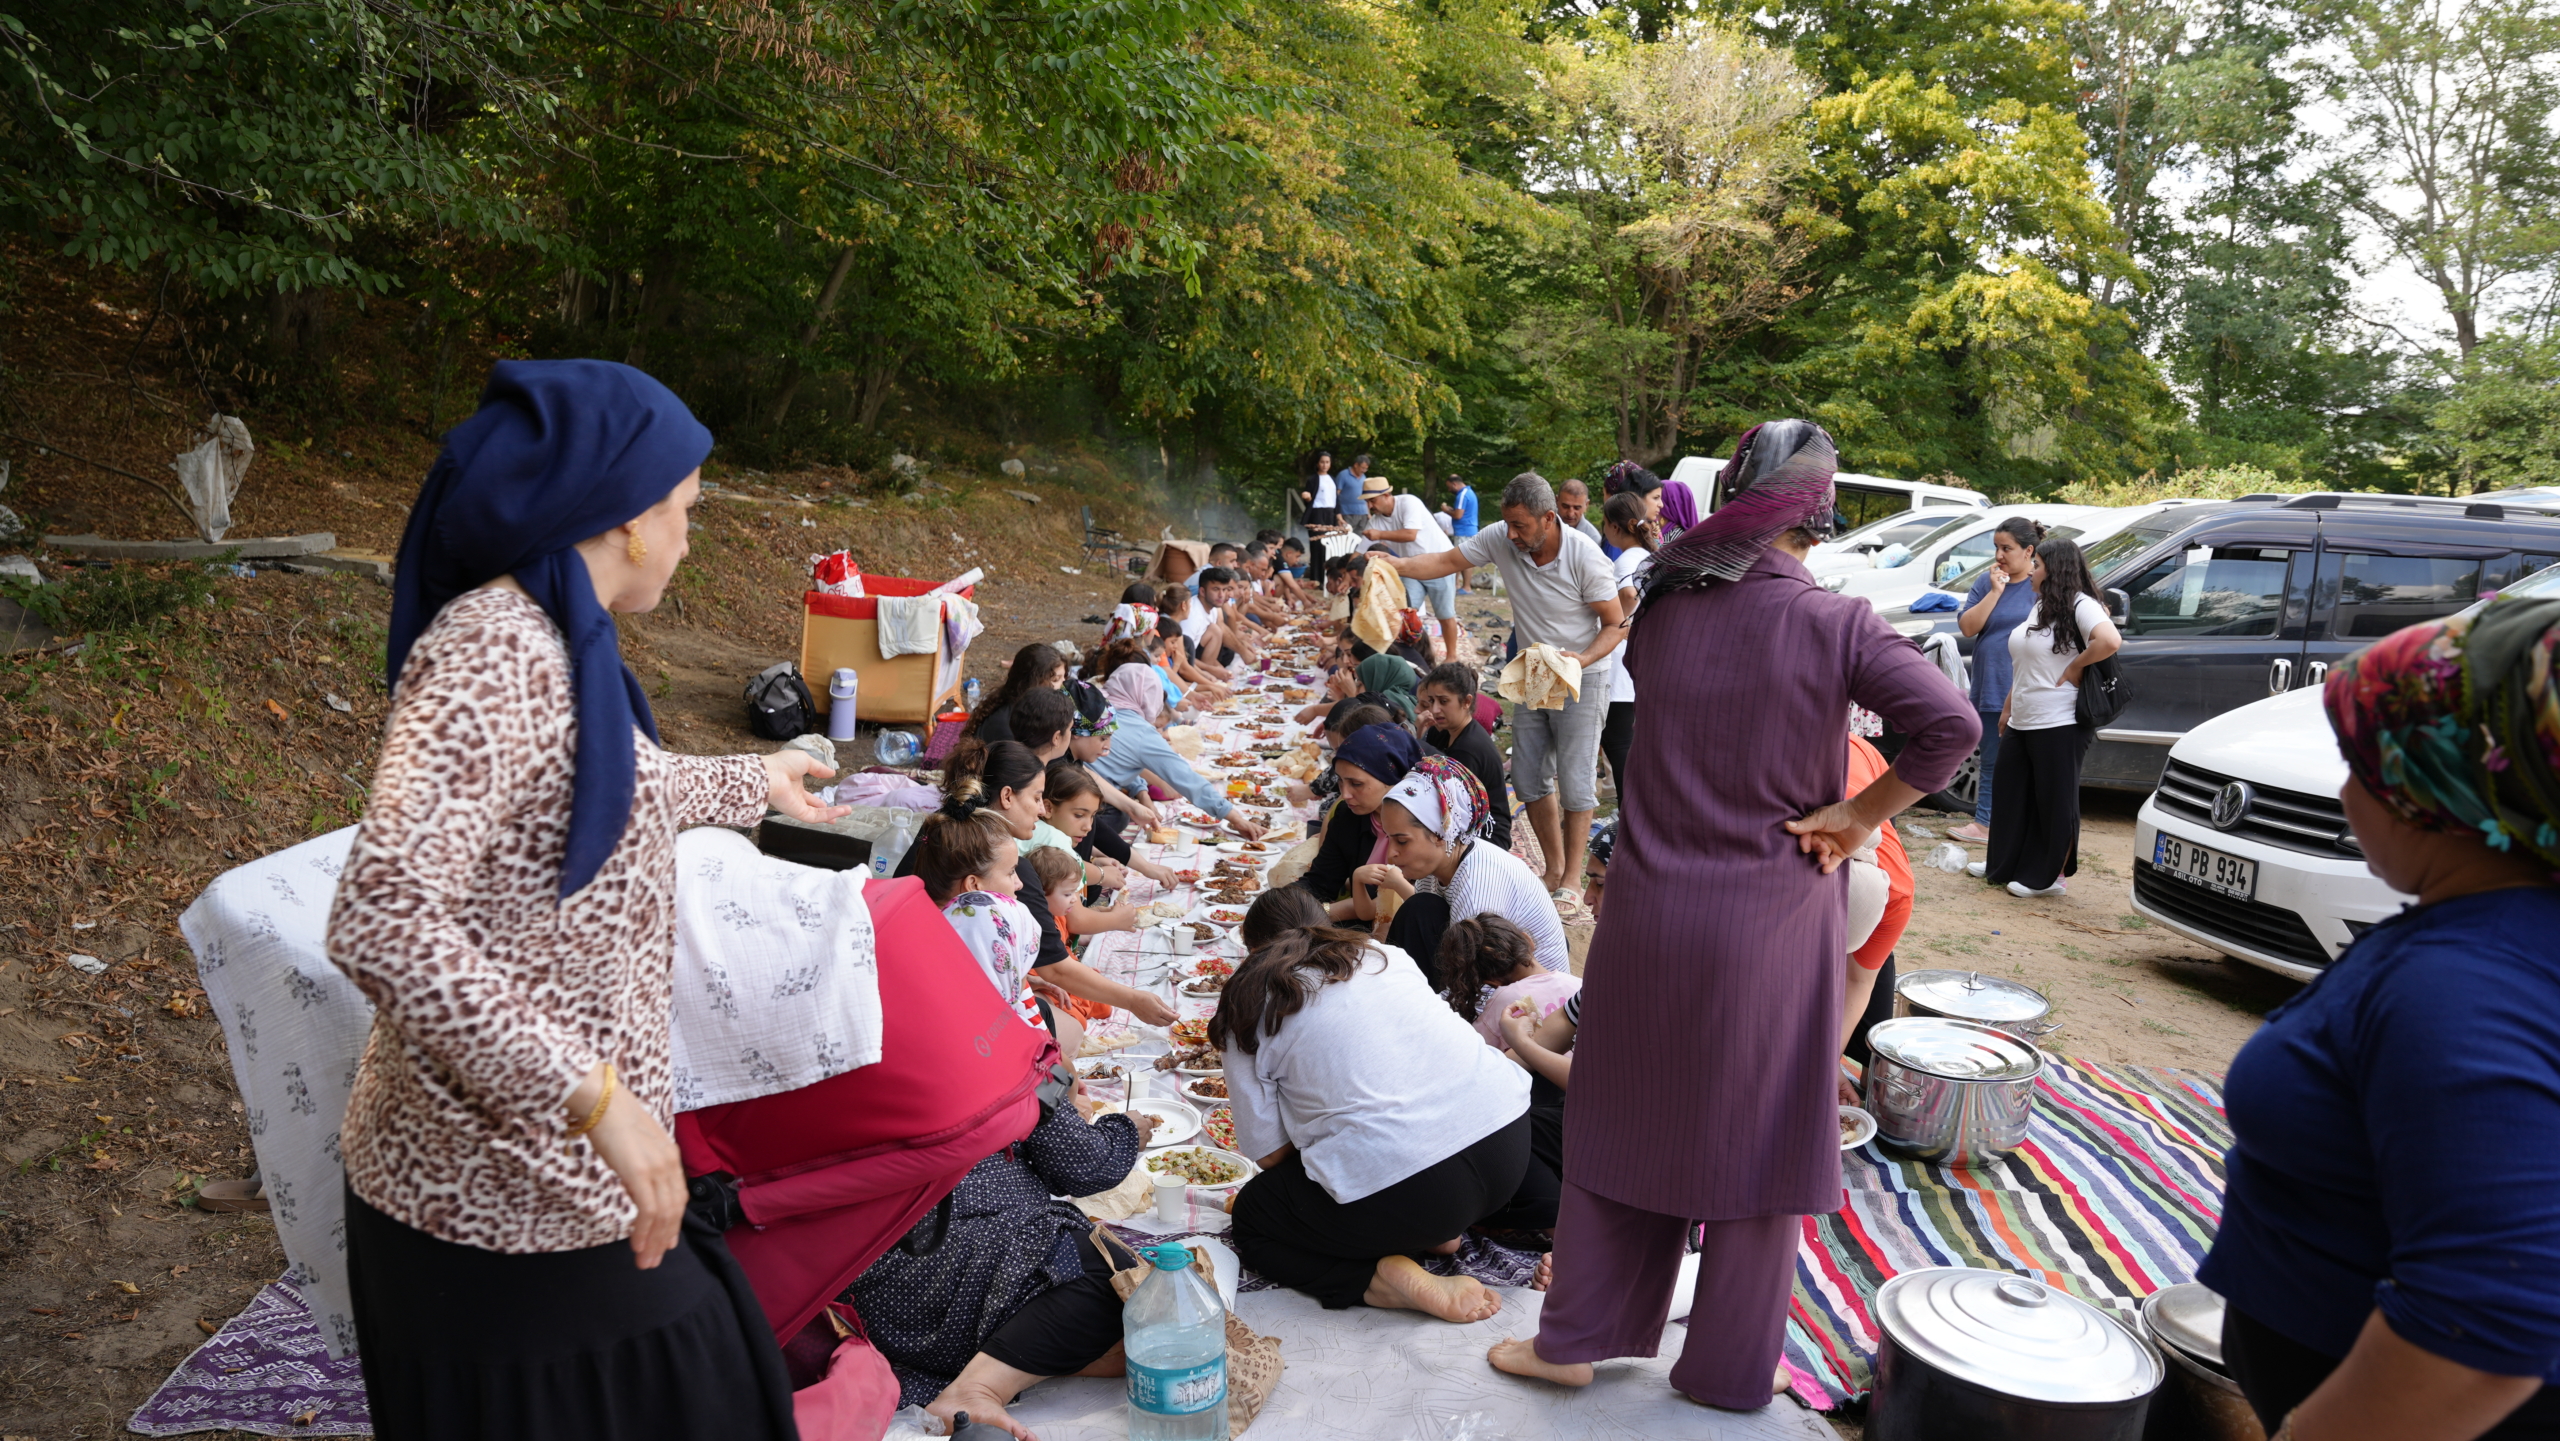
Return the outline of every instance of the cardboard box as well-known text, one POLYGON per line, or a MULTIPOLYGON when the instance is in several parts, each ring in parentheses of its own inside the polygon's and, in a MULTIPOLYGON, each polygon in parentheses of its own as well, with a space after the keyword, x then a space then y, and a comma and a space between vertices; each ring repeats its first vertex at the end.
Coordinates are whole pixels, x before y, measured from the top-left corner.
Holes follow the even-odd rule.
MULTIPOLYGON (((832 708, 827 682, 837 668, 851 667, 860 679, 855 715, 862 721, 898 724, 923 724, 962 688, 965 652, 949 653, 947 634, 939 638, 936 651, 883 659, 879 647, 878 596, 922 596, 940 583, 868 574, 862 578, 868 595, 856 599, 811 591, 804 595, 804 628, 799 664, 822 716, 832 708)), ((974 586, 957 593, 973 599, 974 586)))

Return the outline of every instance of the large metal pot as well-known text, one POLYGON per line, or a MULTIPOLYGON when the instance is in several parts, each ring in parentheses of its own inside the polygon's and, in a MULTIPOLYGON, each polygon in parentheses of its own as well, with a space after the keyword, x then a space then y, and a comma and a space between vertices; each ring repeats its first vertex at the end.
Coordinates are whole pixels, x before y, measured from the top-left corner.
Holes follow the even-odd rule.
POLYGON ((2058 1026, 2050 1017, 2051 1004, 2042 993, 2022 983, 1969 971, 1931 968, 1899 975, 1894 986, 1894 1013, 1896 1017, 1936 1017, 1969 1021, 2000 1028, 2031 1042, 2039 1041, 2058 1026))
POLYGON ((2170 1286, 2145 1299, 2140 1309, 2144 1329, 2168 1365, 2168 1382, 2153 1403, 2145 1441, 2266 1441, 2263 1426, 2224 1366, 2220 1341, 2225 1311, 2223 1299, 2199 1282, 2170 1286))
POLYGON ((1882 1335, 1866 1428, 1867 1441, 2141 1441, 2151 1398, 2163 1383, 2164 1366, 2149 1344, 2099 1309, 2030 1278, 1999 1271, 1964 1268, 1930 1268, 1898 1274, 1878 1290, 1871 1309, 1882 1335))
POLYGON ((1869 1032, 1870 1057, 1865 1076, 1865 1108, 1876 1118, 1879 1141, 1892 1151, 1943 1164, 1966 1166, 1999 1162, 2024 1141, 2031 1119, 2033 1085, 2045 1061, 2034 1045, 2002 1030, 1969 1021, 1910 1016, 1879 1022, 1869 1032))

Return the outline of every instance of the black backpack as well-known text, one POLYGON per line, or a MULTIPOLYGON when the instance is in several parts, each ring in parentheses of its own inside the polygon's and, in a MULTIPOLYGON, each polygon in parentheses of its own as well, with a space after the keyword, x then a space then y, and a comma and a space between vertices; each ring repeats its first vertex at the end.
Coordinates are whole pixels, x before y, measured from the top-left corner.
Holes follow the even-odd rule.
POLYGON ((792 662, 781 662, 762 671, 747 684, 744 693, 749 726, 758 737, 784 742, 817 729, 814 696, 792 662))

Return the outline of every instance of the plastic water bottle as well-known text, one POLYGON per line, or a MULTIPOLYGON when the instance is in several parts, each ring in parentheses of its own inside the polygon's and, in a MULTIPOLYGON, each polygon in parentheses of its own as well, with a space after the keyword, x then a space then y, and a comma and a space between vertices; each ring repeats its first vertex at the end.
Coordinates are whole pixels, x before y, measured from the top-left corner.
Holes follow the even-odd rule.
POLYGON ((1132 1441, 1224 1441, 1228 1437, 1225 1308, 1216 1288, 1195 1268, 1188 1248, 1170 1244, 1142 1251, 1156 1267, 1123 1308, 1129 1399, 1129 1435, 1132 1441))
POLYGON ((916 733, 902 730, 882 730, 876 739, 874 753, 878 764, 893 766, 905 766, 911 764, 923 753, 923 741, 916 733))
POLYGON ((888 879, 893 875, 920 830, 921 818, 914 812, 901 811, 891 822, 887 832, 873 841, 871 868, 876 879, 888 879))
POLYGON ((830 706, 827 733, 831 741, 850 741, 856 737, 859 672, 849 667, 834 670, 829 683, 830 706))
POLYGON ((982 688, 981 678, 970 677, 963 683, 964 703, 967 710, 974 714, 978 707, 982 688))

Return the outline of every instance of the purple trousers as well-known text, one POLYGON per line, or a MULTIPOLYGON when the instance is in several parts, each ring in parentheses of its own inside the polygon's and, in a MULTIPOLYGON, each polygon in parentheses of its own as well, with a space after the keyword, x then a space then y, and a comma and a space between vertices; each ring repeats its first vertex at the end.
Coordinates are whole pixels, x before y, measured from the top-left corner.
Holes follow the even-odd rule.
MULTIPOLYGON (((1553 1276, 1533 1349, 1545 1361, 1560 1364, 1657 1355, 1691 1221, 1620 1204, 1568 1181, 1564 1183, 1553 1257, 1553 1276)), ((1683 1352, 1669 1376, 1677 1390, 1706 1405, 1750 1412, 1769 1404, 1782 1346, 1801 1227, 1795 1215, 1704 1222, 1704 1243, 1683 1352)))

